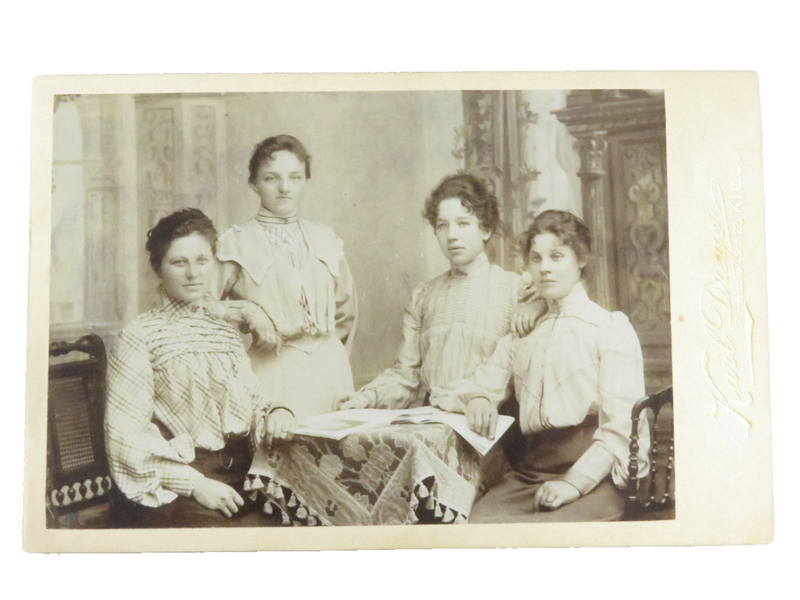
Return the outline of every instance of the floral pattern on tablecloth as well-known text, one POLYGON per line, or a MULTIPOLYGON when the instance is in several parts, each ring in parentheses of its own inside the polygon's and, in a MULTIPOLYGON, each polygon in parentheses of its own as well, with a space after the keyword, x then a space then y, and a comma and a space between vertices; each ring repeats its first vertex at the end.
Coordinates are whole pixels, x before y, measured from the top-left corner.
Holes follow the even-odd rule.
POLYGON ((351 435, 339 441, 299 436, 290 443, 257 451, 245 485, 254 498, 260 494, 266 497, 265 512, 279 511, 284 525, 347 525, 433 523, 466 523, 473 502, 492 480, 498 479, 507 466, 498 444, 484 459, 448 426, 437 424, 390 426, 369 434, 351 435))

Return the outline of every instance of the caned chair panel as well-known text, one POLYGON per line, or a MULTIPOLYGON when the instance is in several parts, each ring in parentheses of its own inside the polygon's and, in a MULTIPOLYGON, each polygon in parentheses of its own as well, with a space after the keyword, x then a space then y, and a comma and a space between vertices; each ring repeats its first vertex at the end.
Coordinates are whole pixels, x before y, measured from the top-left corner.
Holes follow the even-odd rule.
POLYGON ((51 365, 49 369, 48 404, 48 469, 46 505, 48 526, 57 528, 60 524, 59 516, 109 501, 114 487, 109 473, 104 444, 103 421, 105 401, 106 354, 102 339, 95 335, 87 335, 72 343, 61 342, 50 344, 50 356, 59 356, 75 351, 83 352, 89 355, 88 359, 51 365))

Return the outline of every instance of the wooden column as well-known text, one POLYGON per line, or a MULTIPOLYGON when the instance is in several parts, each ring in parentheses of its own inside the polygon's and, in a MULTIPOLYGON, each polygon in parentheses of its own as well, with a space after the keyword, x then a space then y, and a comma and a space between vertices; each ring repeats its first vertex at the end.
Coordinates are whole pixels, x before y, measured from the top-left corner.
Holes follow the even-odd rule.
POLYGON ((612 222, 610 200, 608 196, 608 174, 605 167, 606 155, 608 144, 603 131, 594 131, 590 135, 578 138, 576 145, 582 165, 577 175, 581 178, 584 216, 593 237, 593 251, 596 258, 590 269, 590 294, 598 304, 609 310, 616 309, 614 290, 614 276, 610 259, 613 255, 612 222))

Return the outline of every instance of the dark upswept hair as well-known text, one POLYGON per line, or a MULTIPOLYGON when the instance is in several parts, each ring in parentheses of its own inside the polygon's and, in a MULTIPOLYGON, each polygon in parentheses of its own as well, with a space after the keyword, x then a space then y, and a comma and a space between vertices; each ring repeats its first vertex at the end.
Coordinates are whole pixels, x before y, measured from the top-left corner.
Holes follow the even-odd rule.
POLYGON ((216 253, 216 245, 217 233, 213 223, 201 210, 194 208, 185 208, 160 219, 156 226, 149 230, 147 236, 146 250, 148 251, 150 264, 156 273, 160 272, 163 259, 173 242, 177 239, 188 236, 194 233, 199 233, 209 242, 212 252, 216 253))
MULTIPOLYGON (((545 233, 551 233, 558 237, 564 245, 570 246, 579 261, 588 263, 592 258, 591 247, 591 235, 589 229, 580 218, 569 212, 550 209, 539 214, 528 229, 523 235, 520 246, 526 265, 530 260, 530 254, 535 236, 545 233)), ((585 272, 585 266, 581 270, 582 277, 585 272)))
POLYGON ((305 174, 307 179, 310 179, 311 175, 310 163, 311 157, 304 145, 299 140, 292 136, 288 135, 277 135, 279 136, 270 137, 257 144, 251 157, 249 165, 249 183, 255 183, 257 179, 259 171, 262 165, 272 159, 275 152, 286 150, 292 152, 305 166, 305 174))
POLYGON ((458 197, 465 209, 476 216, 482 229, 491 233, 497 230, 500 221, 498 200, 489 190, 483 181, 469 174, 459 174, 446 177, 433 191, 425 203, 423 214, 424 218, 435 228, 440 203, 444 200, 458 197))

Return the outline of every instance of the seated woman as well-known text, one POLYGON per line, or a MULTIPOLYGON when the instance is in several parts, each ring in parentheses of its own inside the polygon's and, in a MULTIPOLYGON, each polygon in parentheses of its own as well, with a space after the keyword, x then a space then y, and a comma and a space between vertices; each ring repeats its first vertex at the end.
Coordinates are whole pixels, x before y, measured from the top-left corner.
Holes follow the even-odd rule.
POLYGON ((332 412, 335 397, 354 390, 348 354, 353 341, 357 311, 355 288, 344 253, 342 240, 329 228, 298 216, 311 172, 311 158, 303 144, 292 136, 281 135, 265 139, 257 145, 249 163, 249 182, 261 205, 253 221, 227 230, 219 238, 217 257, 221 263, 221 275, 213 287, 215 297, 248 300, 257 306, 250 316, 254 341, 249 350, 254 371, 262 385, 300 418, 332 412))
MULTIPOLYGON (((423 402, 427 393, 436 390, 444 390, 454 381, 470 376, 478 366, 490 357, 498 341, 510 332, 519 293, 519 276, 489 263, 484 247, 499 223, 498 201, 480 180, 468 174, 445 177, 426 201, 423 214, 432 226, 442 252, 450 260, 451 270, 416 287, 405 315, 403 329, 404 338, 397 362, 356 393, 340 397, 339 408, 405 408, 423 402)), ((459 400, 440 393, 431 396, 431 403, 445 410, 458 410, 459 400)))
MULTIPOLYGON (((623 515, 624 497, 617 488, 624 488, 627 478, 627 465, 632 406, 645 395, 642 352, 637 336, 625 314, 605 310, 589 299, 581 283, 591 250, 590 232, 581 220, 568 212, 551 210, 540 213, 526 234, 524 248, 530 274, 540 296, 547 300, 547 311, 538 320, 532 332, 525 338, 506 337, 500 342, 490 360, 476 371, 474 378, 453 384, 459 397, 475 416, 472 429, 493 438, 498 406, 510 396, 513 387, 519 404, 522 435, 521 460, 513 471, 474 505, 468 520, 472 523, 617 520, 623 515)), ((641 429, 643 476, 647 471, 646 451, 649 443, 646 425, 641 429)))
MULTIPOLYGON (((108 396, 105 419, 107 451, 113 480, 130 502, 124 502, 123 525, 134 527, 199 527, 241 525, 246 506, 240 491, 252 457, 251 444, 291 438, 292 412, 269 400, 260 390, 236 328, 223 318, 221 307, 205 308, 202 301, 212 281, 216 233, 212 222, 198 209, 183 209, 164 218, 148 234, 147 248, 151 264, 161 281, 162 306, 138 316, 122 330, 111 352, 108 367, 108 396)), ((232 313, 249 312, 240 305, 232 313)))

